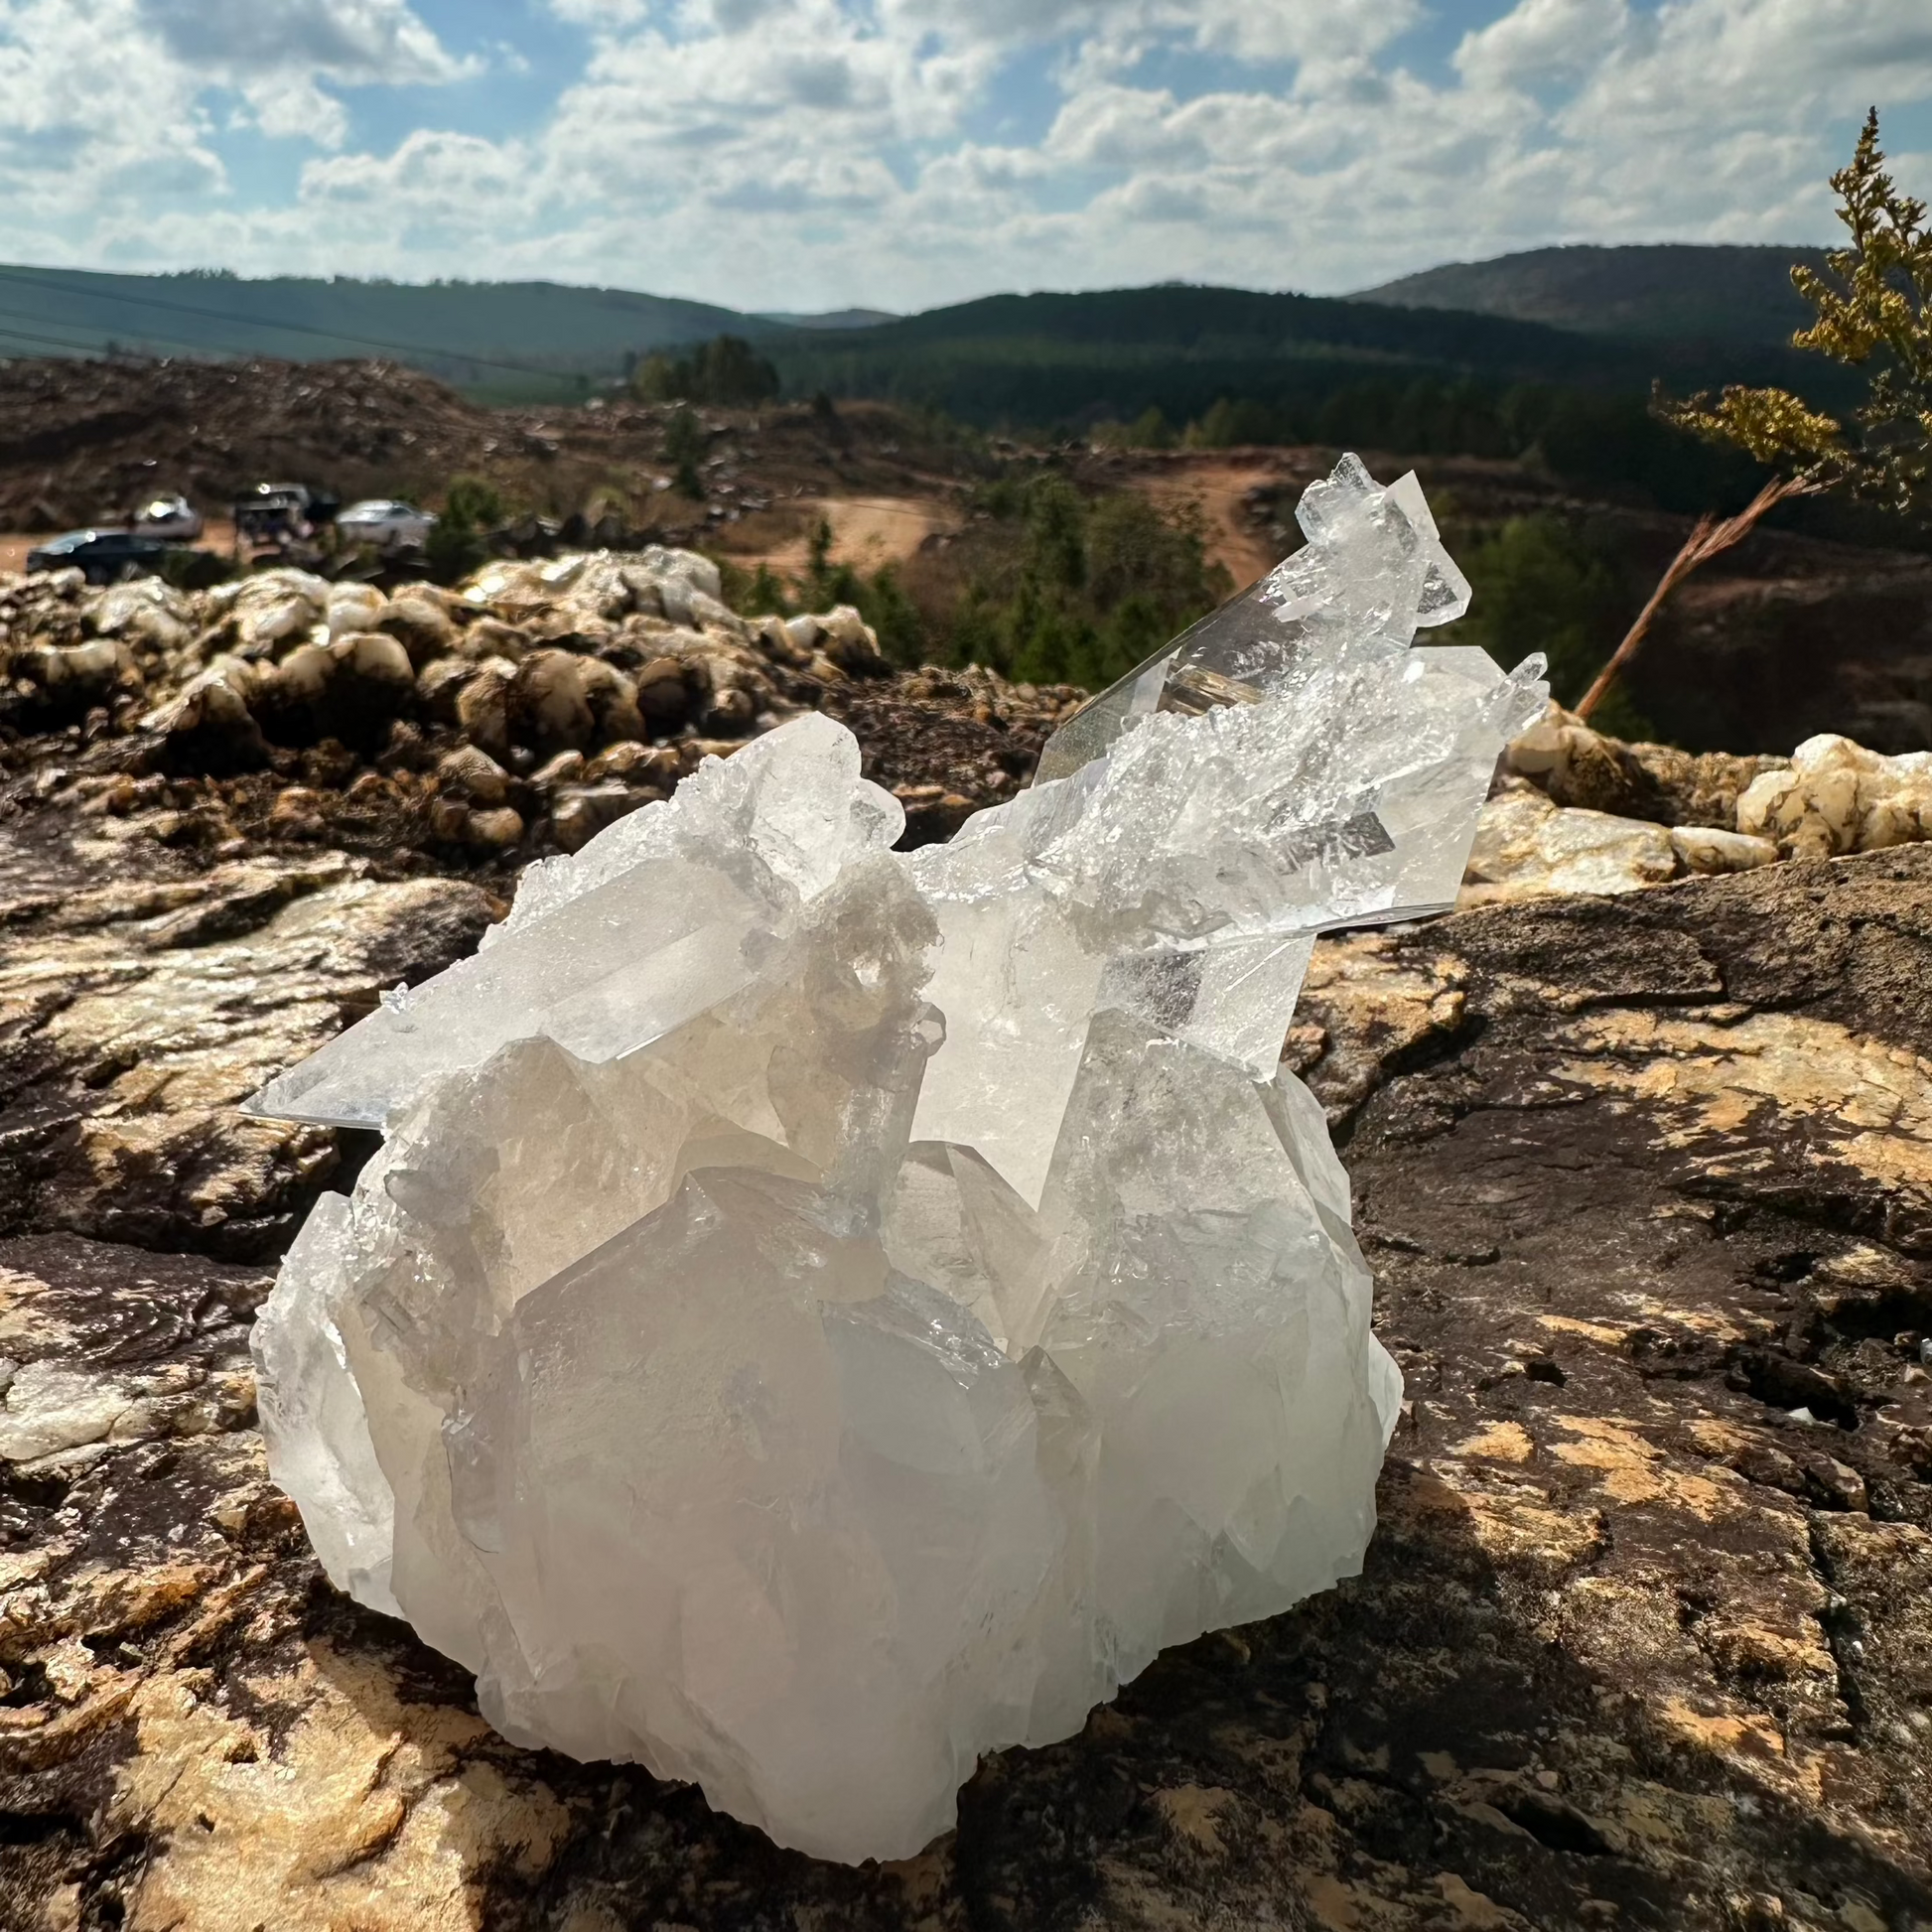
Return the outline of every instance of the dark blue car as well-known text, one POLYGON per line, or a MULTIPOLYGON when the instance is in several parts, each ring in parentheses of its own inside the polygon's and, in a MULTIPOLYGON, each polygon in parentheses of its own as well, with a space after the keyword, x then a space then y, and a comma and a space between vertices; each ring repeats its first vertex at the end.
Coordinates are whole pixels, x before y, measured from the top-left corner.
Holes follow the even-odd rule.
POLYGON ((108 584, 132 576, 158 573, 171 546, 162 539, 116 529, 83 529, 63 534, 30 551, 26 560, 29 572, 79 568, 91 584, 108 584))

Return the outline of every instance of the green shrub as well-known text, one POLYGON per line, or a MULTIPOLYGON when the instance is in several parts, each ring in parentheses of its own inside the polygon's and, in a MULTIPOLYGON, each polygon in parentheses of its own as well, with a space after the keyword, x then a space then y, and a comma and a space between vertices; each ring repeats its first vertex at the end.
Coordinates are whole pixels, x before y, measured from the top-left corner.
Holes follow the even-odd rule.
MULTIPOLYGON (((1444 642, 1478 643, 1507 668, 1536 650, 1548 656, 1553 695, 1566 706, 1575 706, 1613 651, 1632 612, 1628 590, 1614 561, 1559 515, 1535 514, 1513 518, 1456 553, 1474 591, 1469 615, 1442 636, 1444 642)), ((1597 729, 1621 738, 1653 739, 1655 731, 1619 684, 1600 702, 1590 722, 1597 729)))
POLYGON ((979 503, 1005 524, 1005 542, 967 584, 952 614, 944 645, 933 653, 952 663, 983 662, 1018 680, 1103 687, 1124 674, 1224 599, 1233 586, 1225 570, 1207 560, 1203 531, 1196 513, 1168 511, 1138 492, 1119 492, 1090 501, 1061 477, 1050 475, 982 492, 979 503))
POLYGON ((682 406, 674 412, 667 422, 661 451, 663 460, 672 466, 675 485, 685 496, 701 501, 705 492, 698 466, 709 444, 702 423, 690 406, 682 406))
POLYGON ((1158 406, 1150 406, 1132 424, 1106 419, 1095 424, 1088 434, 1088 440, 1094 448, 1165 450, 1176 447, 1179 441, 1164 411, 1158 406))
POLYGON ((1800 263, 1792 268, 1793 285, 1815 311, 1815 321, 1792 337, 1793 347, 1821 354, 1867 381, 1849 427, 1783 388, 1727 384, 1716 402, 1704 395, 1678 405, 1658 397, 1665 419, 1714 443, 1742 449, 1755 461, 1805 480, 1814 487, 1841 489, 1899 514, 1923 519, 1932 513, 1932 233, 1924 202, 1897 192, 1880 145, 1876 106, 1868 114, 1851 163, 1830 178, 1851 245, 1828 253, 1828 275, 1800 263))
POLYGON ((639 400, 648 403, 661 403, 682 399, 688 392, 688 372, 673 358, 661 352, 654 352, 639 359, 631 373, 632 390, 639 400))
POLYGON ((903 588, 897 568, 890 562, 869 576, 833 555, 833 532, 822 518, 809 539, 806 577, 797 584, 785 585, 762 560, 752 573, 726 563, 724 571, 726 598, 743 616, 754 617, 826 611, 838 605, 852 606, 875 631, 883 655, 896 664, 908 668, 924 661, 924 617, 903 588))
POLYGON ((682 400, 723 407, 752 407, 778 394, 779 379, 773 366, 741 338, 724 334, 697 347, 688 357, 675 357, 658 350, 639 359, 631 373, 632 391, 646 403, 682 400))
POLYGON ((463 475, 454 480, 446 493, 444 517, 461 521, 476 529, 486 530, 500 526, 507 518, 506 506, 496 486, 485 479, 470 475, 463 475))
POLYGON ((505 522, 507 511, 500 493, 486 479, 462 475, 453 481, 445 495, 444 507, 424 544, 425 564, 434 582, 455 585, 481 567, 488 555, 483 533, 505 522))
POLYGON ((867 572, 836 555, 833 532, 822 520, 810 537, 804 575, 783 585, 766 566, 727 572, 727 595, 747 617, 854 606, 876 632, 883 654, 896 665, 982 663, 1020 681, 1102 687, 1127 672, 1223 600, 1233 587, 1225 569, 1208 561, 1199 514, 1168 510, 1135 491, 1088 498, 1061 475, 996 479, 967 499, 977 515, 954 546, 867 572))
POLYGON ((1292 440, 1291 427, 1277 410, 1250 398, 1220 398, 1186 431, 1183 439, 1188 447, 1214 449, 1284 443, 1292 440))

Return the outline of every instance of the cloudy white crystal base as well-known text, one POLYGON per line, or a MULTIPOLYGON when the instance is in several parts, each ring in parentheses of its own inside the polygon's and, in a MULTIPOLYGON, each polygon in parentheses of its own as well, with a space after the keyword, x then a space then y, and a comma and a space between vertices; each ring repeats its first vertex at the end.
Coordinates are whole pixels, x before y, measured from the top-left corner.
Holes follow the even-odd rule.
POLYGON ((1244 659, 1253 696, 1197 715, 1154 705, 1057 778, 973 821, 950 847, 897 855, 897 805, 860 777, 858 746, 830 720, 798 719, 531 877, 485 950, 363 1023, 262 1096, 264 1110, 382 1123, 386 1141, 348 1198, 326 1198, 294 1246, 256 1331, 264 1435, 332 1579, 477 1671, 483 1711, 508 1737, 699 1782, 712 1802, 800 1850, 839 1860, 910 1856, 944 1830, 982 1752, 1062 1738, 1166 1646, 1282 1609, 1360 1568, 1400 1381, 1370 1329, 1371 1291, 1320 1111, 1277 1055, 1315 929, 1451 896, 1497 750, 1543 694, 1459 653, 1407 648, 1448 563, 1406 499, 1344 470, 1316 510, 1278 663, 1244 659))

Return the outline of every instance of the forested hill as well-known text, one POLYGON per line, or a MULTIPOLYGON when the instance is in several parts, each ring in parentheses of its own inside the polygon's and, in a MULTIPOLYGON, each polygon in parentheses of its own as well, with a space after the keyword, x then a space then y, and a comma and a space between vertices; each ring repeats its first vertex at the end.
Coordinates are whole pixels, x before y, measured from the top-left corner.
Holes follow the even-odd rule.
POLYGON ((1180 285, 1068 294, 1000 295, 898 319, 860 309, 819 316, 759 316, 677 298, 540 282, 403 283, 291 277, 251 281, 215 271, 155 276, 0 265, 0 356, 118 351, 196 357, 270 356, 308 360, 385 354, 474 388, 536 370, 596 379, 619 374, 637 353, 733 333, 753 338, 777 357, 792 389, 924 400, 980 421, 1047 422, 1098 408, 1160 406, 1184 413, 1228 393, 1312 394, 1356 373, 1455 370, 1486 382, 1536 381, 1627 388, 1665 380, 1765 379, 1802 307, 1787 283, 1791 249, 1576 247, 1435 269, 1353 300, 1180 285), (1735 357, 1739 345, 1772 352, 1746 368, 1735 357), (1155 395, 1144 378, 1165 369, 1155 395))
POLYGON ((1360 384, 1464 383, 1495 392, 1525 384, 1628 395, 1646 395, 1654 378, 1680 390, 1722 381, 1769 381, 1816 389, 1819 359, 1758 344, 1595 337, 1539 323, 1465 312, 1183 285, 1086 293, 998 296, 857 331, 787 337, 766 345, 790 392, 867 396, 931 407, 979 424, 1038 425, 1111 415, 1129 419, 1154 406, 1178 424, 1225 398, 1246 398, 1294 414, 1360 384))
POLYGON ((1515 253, 1479 263, 1449 263, 1362 292, 1354 300, 1381 305, 1468 312, 1598 334, 1705 339, 1780 345, 1811 319, 1811 311, 1791 285, 1793 263, 1822 267, 1825 251, 1801 247, 1662 244, 1619 246, 1573 245, 1515 253))
POLYGON ((128 351, 206 359, 253 356, 316 360, 385 354, 449 379, 472 384, 532 369, 598 376, 619 371, 626 354, 733 332, 762 336, 787 332, 727 308, 619 290, 582 288, 543 282, 405 284, 345 279, 280 278, 251 281, 225 274, 122 275, 37 267, 0 266, 0 356, 128 351))
MULTIPOLYGON (((1779 250, 1549 250, 1602 278, 1628 258, 1631 290, 1677 301, 1681 316, 1708 318, 1731 288, 1730 323, 1685 334, 1648 334, 1613 304, 1592 312, 1575 275, 1554 322, 1456 307, 1414 307, 1418 288, 1458 296, 1451 269, 1399 286, 1400 301, 1371 301, 1175 284, 1070 294, 1001 295, 895 320, 867 311, 780 321, 696 302, 540 282, 404 284, 293 278, 251 281, 213 272, 155 277, 0 266, 0 357, 124 351, 198 359, 389 357, 462 385, 476 400, 567 402, 621 376, 640 353, 732 334, 754 339, 791 395, 872 398, 939 411, 982 429, 1084 434, 1109 421, 1196 425, 1208 440, 1351 442, 1384 449, 1517 457, 1536 451, 1656 494, 1663 450, 1643 411, 1653 380, 1680 394, 1727 381, 1779 383, 1839 407, 1845 385, 1823 361, 1768 341, 1740 292, 1751 278, 1714 279, 1713 258, 1782 256, 1779 250), (1623 333, 1596 333, 1575 323, 1621 321, 1623 333)), ((1672 492, 1708 490, 1701 465, 1668 452, 1672 492)))

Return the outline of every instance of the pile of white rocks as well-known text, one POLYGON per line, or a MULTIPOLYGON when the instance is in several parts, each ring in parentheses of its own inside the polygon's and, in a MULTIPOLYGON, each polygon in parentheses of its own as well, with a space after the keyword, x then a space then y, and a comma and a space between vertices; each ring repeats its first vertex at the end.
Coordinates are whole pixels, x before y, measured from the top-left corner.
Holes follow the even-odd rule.
POLYGON ((1619 744, 1555 707, 1510 746, 1498 787, 1483 812, 1460 901, 1466 905, 1559 893, 1617 894, 1693 876, 1744 871, 1783 860, 1829 858, 1932 839, 1932 753, 1880 755, 1838 735, 1814 736, 1786 759, 1687 755, 1672 748, 1619 744), (1594 797, 1624 805, 1624 810, 1603 810, 1572 801, 1594 797))
POLYGON ((95 591, 72 573, 0 585, 0 643, 12 704, 46 714, 144 699, 147 728, 178 736, 227 718, 245 738, 242 716, 269 742, 300 745, 327 736, 369 739, 398 717, 459 720, 472 742, 496 755, 521 742, 538 751, 581 750, 688 727, 734 739, 796 714, 781 688, 787 671, 832 681, 884 671, 874 635, 849 607, 813 617, 743 619, 723 603, 717 565, 692 553, 654 548, 631 557, 598 552, 550 561, 491 563, 453 592, 419 583, 388 594, 363 583, 333 583, 294 569, 271 570, 193 594, 151 579, 95 591))
MULTIPOLYGON (((279 568, 192 594, 151 579, 100 590, 73 573, 0 580, 0 732, 75 731, 134 740, 128 772, 216 781, 269 770, 293 777, 269 818, 270 835, 324 838, 332 796, 359 782, 368 801, 387 785, 430 844, 486 853, 572 850, 623 813, 662 797, 709 753, 727 753, 798 715, 840 705, 842 693, 897 689, 873 631, 849 606, 809 615, 743 617, 725 604, 717 565, 689 551, 657 549, 489 564, 454 590, 412 583, 389 592, 279 568)), ((897 680, 913 700, 933 700, 998 727, 1016 720, 1040 739, 1078 694, 1045 695, 979 672, 897 680)), ((940 788, 955 817, 1019 788, 1028 759, 987 759, 957 800, 940 788)))
MULTIPOLYGON (((89 722, 143 740, 161 771, 218 776, 268 767, 288 748, 342 747, 345 776, 399 784, 435 846, 486 854, 577 848, 618 817, 663 797, 710 753, 727 754, 796 715, 838 706, 841 689, 883 687, 890 668, 857 611, 744 618, 724 603, 718 566, 693 552, 657 548, 489 564, 454 590, 414 583, 390 592, 280 568, 194 593, 151 579, 94 589, 75 572, 0 578, 0 727, 25 732, 89 722)), ((1797 858, 1828 857, 1932 838, 1932 753, 1888 757, 1827 734, 1785 758, 1701 755, 1610 740, 1555 706, 1511 746, 1472 852, 1463 904, 1565 892, 1614 893, 1797 858)), ((893 696, 937 700, 977 718, 1023 722, 1043 737, 1080 694, 1032 690, 978 668, 901 676, 893 696)), ((989 761, 977 786, 900 786, 901 798, 932 790, 949 824, 1017 789, 1020 776, 989 761)), ((323 789, 305 778, 277 800, 271 832, 325 838, 323 789)))
POLYGON ((1814 858, 1879 850, 1932 838, 1932 751, 1884 757, 1837 735, 1819 735, 1799 746, 1787 766, 1762 773, 1738 799, 1738 830, 1775 844, 1780 856, 1814 858))

